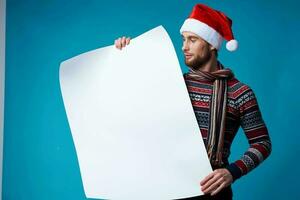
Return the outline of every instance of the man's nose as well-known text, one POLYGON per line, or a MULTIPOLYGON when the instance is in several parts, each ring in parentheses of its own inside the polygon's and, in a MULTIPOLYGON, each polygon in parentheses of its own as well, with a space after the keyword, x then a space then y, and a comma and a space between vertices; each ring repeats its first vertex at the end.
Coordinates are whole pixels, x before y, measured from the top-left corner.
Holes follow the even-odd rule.
POLYGON ((184 43, 183 41, 182 50, 184 52, 188 50, 188 45, 186 41, 184 43))

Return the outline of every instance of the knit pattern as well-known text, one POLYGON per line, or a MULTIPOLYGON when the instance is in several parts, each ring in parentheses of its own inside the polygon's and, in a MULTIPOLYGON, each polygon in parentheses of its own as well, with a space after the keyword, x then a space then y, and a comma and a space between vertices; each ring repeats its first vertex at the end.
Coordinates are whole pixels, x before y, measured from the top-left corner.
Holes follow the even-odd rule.
MULTIPOLYGON (((263 120, 258 104, 257 100, 253 91, 250 87, 242 83, 235 78, 228 80, 228 90, 226 114, 225 127, 225 131, 223 153, 222 152, 224 166, 229 170, 233 177, 234 181, 252 170, 268 157, 271 151, 271 143, 266 125, 263 120), (247 138, 248 139, 249 147, 244 153, 242 157, 234 162, 229 164, 228 159, 229 158, 231 145, 237 132, 240 127, 242 127, 247 138)), ((206 148, 207 144, 209 121, 209 112, 213 88, 213 82, 209 81, 196 80, 184 75, 185 82, 190 96, 191 101, 206 148)))

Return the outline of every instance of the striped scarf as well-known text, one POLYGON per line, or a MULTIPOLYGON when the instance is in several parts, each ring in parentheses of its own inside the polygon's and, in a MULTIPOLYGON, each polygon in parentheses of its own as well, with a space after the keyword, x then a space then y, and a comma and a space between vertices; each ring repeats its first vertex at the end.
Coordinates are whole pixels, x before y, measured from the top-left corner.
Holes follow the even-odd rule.
POLYGON ((210 161, 213 166, 223 166, 222 156, 222 152, 224 143, 225 121, 226 114, 227 96, 227 80, 235 76, 229 68, 224 69, 221 63, 218 63, 219 70, 212 72, 207 72, 198 70, 196 71, 190 68, 187 76, 188 76, 196 80, 213 81, 213 90, 209 113, 210 114, 207 143, 207 150, 208 156, 210 161))

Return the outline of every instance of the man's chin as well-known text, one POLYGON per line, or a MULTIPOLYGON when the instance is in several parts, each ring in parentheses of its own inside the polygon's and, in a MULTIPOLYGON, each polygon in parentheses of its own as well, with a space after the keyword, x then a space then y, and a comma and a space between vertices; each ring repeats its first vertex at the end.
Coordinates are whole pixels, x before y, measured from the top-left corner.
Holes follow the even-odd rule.
POLYGON ((186 65, 194 70, 198 70, 202 68, 201 67, 206 63, 199 61, 201 60, 191 60, 189 61, 185 60, 185 63, 186 65))
POLYGON ((189 61, 185 60, 185 64, 189 67, 193 69, 197 69, 197 68, 194 63, 194 62, 189 61))
POLYGON ((194 62, 188 61, 190 60, 185 59, 185 64, 190 67, 192 67, 193 63, 194 62))

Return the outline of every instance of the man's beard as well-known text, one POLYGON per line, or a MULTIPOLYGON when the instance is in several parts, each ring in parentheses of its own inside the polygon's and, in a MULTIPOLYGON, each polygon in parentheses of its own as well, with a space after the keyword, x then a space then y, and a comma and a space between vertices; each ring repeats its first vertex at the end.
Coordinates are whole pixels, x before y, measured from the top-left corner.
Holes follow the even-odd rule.
POLYGON ((188 62, 186 58, 185 60, 185 64, 190 67, 194 70, 198 70, 199 69, 210 60, 211 56, 211 54, 212 53, 208 52, 207 53, 204 57, 200 58, 199 56, 195 57, 195 59, 192 59, 194 60, 188 62))

